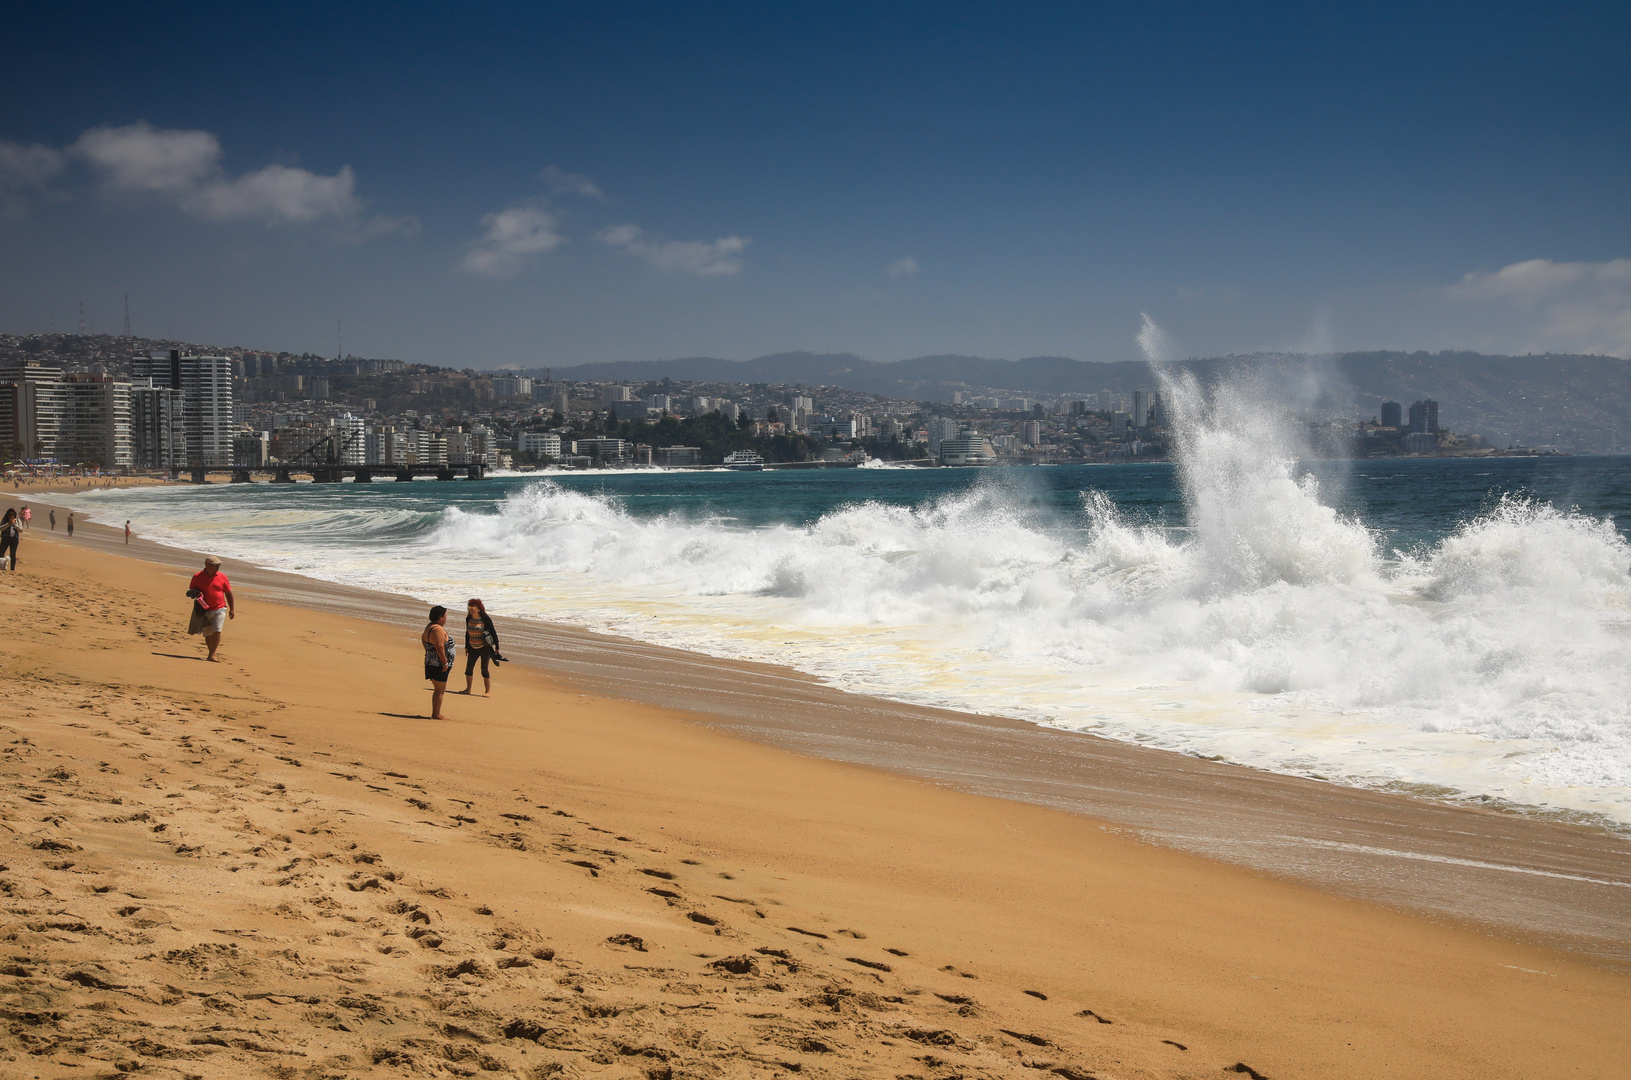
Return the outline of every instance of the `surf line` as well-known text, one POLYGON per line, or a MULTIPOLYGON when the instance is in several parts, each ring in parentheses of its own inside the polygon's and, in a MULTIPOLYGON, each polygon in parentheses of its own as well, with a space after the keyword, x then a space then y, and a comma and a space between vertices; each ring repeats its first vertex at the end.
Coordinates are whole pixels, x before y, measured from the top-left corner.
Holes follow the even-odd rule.
POLYGON ((1631 888, 1631 881, 1618 881, 1560 872, 1439 855, 1390 849, 1374 846, 1283 835, 1280 839, 1318 847, 1471 867, 1553 878, 1623 888, 1631 888))

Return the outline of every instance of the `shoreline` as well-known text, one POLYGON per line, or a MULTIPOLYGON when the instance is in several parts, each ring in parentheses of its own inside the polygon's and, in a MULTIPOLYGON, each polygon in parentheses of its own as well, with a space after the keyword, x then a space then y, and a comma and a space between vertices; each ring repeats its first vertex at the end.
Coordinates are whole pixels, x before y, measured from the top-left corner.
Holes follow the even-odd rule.
MULTIPOLYGON (((689 721, 750 741, 819 758, 871 767, 964 791, 1060 810, 1109 824, 1150 843, 1430 917, 1455 919, 1526 942, 1567 950, 1631 971, 1631 837, 1590 823, 1339 784, 1230 764, 1015 720, 903 703, 849 692, 787 667, 720 658, 530 619, 508 618, 503 629, 507 654, 523 665, 595 694, 689 713, 689 721)), ((346 614, 412 631, 422 623, 421 601, 228 560, 228 575, 281 604, 346 614)), ((86 524, 81 535, 90 543, 166 565, 192 567, 202 555, 140 539, 130 550, 109 526, 86 524)))

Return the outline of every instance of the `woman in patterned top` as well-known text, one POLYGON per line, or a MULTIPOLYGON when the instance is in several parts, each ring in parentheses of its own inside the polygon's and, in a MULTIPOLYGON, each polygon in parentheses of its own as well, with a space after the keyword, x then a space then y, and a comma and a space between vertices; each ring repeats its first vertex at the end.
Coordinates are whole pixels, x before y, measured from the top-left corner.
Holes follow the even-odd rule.
POLYGON ((498 635, 481 599, 473 598, 468 601, 466 622, 466 672, 467 685, 463 693, 468 696, 472 693, 475 663, 479 657, 484 685, 484 698, 491 695, 490 661, 495 664, 502 660, 499 652, 498 635))

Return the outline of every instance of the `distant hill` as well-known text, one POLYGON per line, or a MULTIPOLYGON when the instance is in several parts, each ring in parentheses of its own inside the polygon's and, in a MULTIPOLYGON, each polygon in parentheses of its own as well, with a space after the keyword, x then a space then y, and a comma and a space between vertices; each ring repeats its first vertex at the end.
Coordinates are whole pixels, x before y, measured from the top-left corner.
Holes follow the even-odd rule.
MULTIPOLYGON (((1440 402, 1442 423, 1455 430, 1486 435, 1495 444, 1557 445, 1573 449, 1616 449, 1631 441, 1631 361, 1608 356, 1554 354, 1518 357, 1465 352, 1377 351, 1313 357, 1297 354, 1267 354, 1186 360, 1177 364, 1209 382, 1232 372, 1251 372, 1267 383, 1283 382, 1297 391, 1296 401, 1317 399, 1323 409, 1356 417, 1376 415, 1382 400, 1412 401, 1430 397, 1440 402), (1313 383, 1321 391, 1311 399, 1306 388, 1313 383)), ((608 362, 553 369, 554 377, 588 381, 646 383, 668 378, 680 381, 828 385, 915 401, 950 401, 953 391, 1009 393, 1034 396, 1089 395, 1105 388, 1121 396, 1156 383, 1149 365, 1137 362, 1102 363, 1058 357, 1036 357, 1010 361, 941 354, 891 362, 871 361, 855 355, 788 352, 740 362, 704 357, 656 361, 608 362)))

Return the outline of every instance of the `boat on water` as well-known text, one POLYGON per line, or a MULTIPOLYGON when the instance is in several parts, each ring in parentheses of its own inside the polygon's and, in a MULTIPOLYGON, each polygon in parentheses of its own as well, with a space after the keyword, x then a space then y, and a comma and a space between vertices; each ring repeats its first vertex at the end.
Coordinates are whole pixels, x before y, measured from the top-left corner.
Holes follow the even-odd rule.
POLYGON ((726 468, 745 471, 756 471, 763 470, 765 465, 764 457, 755 451, 744 449, 733 451, 724 457, 723 463, 726 468))

